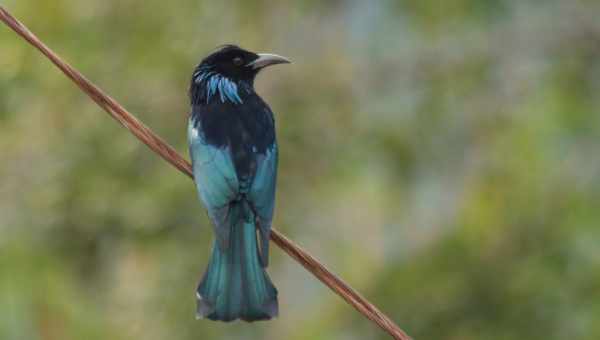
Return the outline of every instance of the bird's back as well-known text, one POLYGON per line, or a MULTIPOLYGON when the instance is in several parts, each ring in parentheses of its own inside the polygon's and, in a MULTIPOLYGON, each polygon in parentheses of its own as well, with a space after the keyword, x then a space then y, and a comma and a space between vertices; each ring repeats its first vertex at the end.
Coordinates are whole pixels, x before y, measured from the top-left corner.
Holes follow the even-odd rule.
POLYGON ((220 149, 227 149, 231 156, 239 179, 246 178, 252 178, 256 169, 258 159, 266 154, 276 143, 273 115, 268 105, 256 94, 244 96, 244 101, 242 105, 236 105, 231 103, 213 102, 203 105, 193 105, 191 118, 195 127, 200 130, 207 144, 220 149))

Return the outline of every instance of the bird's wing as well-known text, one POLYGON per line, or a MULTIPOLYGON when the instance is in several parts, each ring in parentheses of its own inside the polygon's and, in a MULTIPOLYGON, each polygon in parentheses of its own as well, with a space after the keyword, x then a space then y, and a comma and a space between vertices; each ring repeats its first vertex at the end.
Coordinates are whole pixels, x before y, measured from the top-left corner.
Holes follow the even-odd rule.
POLYGON ((260 154, 257 158, 257 165, 256 170, 248 196, 255 212, 258 216, 258 227, 260 231, 261 239, 261 256, 262 262, 265 267, 268 265, 268 251, 269 239, 275 203, 275 194, 277 174, 278 152, 277 144, 275 141, 266 151, 264 155, 260 154))
POLYGON ((227 223, 230 202, 235 199, 238 194, 239 186, 234 164, 231 157, 231 153, 228 147, 218 147, 210 145, 207 143, 198 122, 194 123, 191 118, 188 127, 188 138, 190 155, 192 160, 193 173, 198 193, 205 206, 212 221, 217 239, 223 250, 226 249, 229 239, 229 223, 227 223))

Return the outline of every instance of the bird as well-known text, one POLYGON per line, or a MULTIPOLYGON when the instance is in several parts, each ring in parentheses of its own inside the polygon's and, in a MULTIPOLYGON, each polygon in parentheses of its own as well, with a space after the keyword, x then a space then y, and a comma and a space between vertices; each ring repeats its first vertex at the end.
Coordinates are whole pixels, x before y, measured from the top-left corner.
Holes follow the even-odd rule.
POLYGON ((189 90, 191 109, 188 121, 188 141, 193 173, 198 195, 206 209, 215 234, 209 263, 196 291, 197 317, 226 322, 239 319, 248 322, 271 319, 278 316, 278 292, 265 270, 269 262, 269 240, 275 204, 278 157, 278 150, 273 112, 269 106, 254 90, 254 80, 259 72, 269 66, 291 62, 286 57, 268 53, 255 53, 235 45, 223 45, 201 60, 193 72, 189 90))

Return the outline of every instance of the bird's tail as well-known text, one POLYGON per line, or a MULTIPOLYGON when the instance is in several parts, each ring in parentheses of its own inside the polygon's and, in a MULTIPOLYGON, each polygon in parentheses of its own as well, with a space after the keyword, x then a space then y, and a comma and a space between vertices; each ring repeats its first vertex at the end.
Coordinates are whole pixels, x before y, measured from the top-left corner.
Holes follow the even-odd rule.
POLYGON ((230 226, 228 245, 223 247, 216 240, 213 245, 211 260, 197 291, 197 317, 223 321, 231 321, 237 319, 248 321, 267 320, 277 316, 278 310, 277 291, 261 264, 254 215, 246 202, 243 200, 230 206, 229 216, 230 226))

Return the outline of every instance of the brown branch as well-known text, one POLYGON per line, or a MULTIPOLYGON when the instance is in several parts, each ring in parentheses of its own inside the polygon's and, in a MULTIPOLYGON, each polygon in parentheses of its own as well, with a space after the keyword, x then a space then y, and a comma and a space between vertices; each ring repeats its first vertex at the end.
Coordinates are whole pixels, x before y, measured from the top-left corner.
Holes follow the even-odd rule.
MULTIPOLYGON (((151 149, 165 160, 189 177, 193 177, 190 163, 181 156, 170 146, 124 108, 117 102, 88 80, 80 73, 65 62, 55 53, 51 50, 20 22, 0 5, 0 19, 20 36, 40 51, 84 92, 110 115, 125 127, 151 149)), ((332 290, 366 317, 374 322, 396 339, 403 340, 410 340, 409 336, 405 333, 386 315, 347 284, 330 271, 316 259, 279 232, 273 229, 271 233, 271 240, 314 275, 332 290)))

